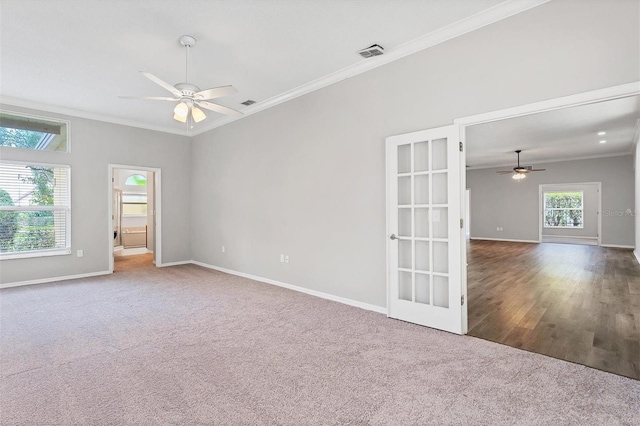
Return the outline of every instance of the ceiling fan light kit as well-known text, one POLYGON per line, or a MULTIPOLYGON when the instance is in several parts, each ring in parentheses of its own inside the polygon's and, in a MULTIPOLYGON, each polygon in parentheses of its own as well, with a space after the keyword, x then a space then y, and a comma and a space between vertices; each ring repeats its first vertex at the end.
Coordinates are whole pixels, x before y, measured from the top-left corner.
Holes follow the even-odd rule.
POLYGON ((150 73, 146 72, 141 72, 144 76, 153 82, 171 93, 175 97, 134 97, 126 96, 120 97, 126 99, 136 99, 179 102, 174 109, 173 119, 182 123, 188 123, 192 127, 193 122, 198 123, 202 121, 207 117, 201 108, 227 115, 238 117, 244 114, 236 110, 211 102, 207 101, 236 93, 238 91, 232 86, 223 86, 202 90, 198 87, 188 82, 188 76, 189 70, 188 65, 189 53, 189 49, 195 45, 196 41, 195 37, 188 35, 184 35, 179 38, 180 44, 185 47, 186 51, 185 60, 185 82, 172 85, 150 73))
POLYGON ((517 158, 517 166, 511 170, 507 170, 497 171, 498 174, 512 174, 512 179, 519 181, 525 179, 527 174, 531 172, 545 171, 547 169, 535 169, 531 166, 520 166, 520 154, 523 150, 516 150, 517 158))

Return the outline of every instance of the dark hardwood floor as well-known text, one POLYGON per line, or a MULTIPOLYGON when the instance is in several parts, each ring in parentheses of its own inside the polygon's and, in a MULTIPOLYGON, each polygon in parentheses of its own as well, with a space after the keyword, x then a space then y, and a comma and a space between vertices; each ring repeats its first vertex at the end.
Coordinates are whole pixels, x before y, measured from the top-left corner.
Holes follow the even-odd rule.
POLYGON ((536 244, 472 240, 468 245, 468 267, 469 335, 588 366, 640 380, 640 268, 631 250, 564 244, 536 244))

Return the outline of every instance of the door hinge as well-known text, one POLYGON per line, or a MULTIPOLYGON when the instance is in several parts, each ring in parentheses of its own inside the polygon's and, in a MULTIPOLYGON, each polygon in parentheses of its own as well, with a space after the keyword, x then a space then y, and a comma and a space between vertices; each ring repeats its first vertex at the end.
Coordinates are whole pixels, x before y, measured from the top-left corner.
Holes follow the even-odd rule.
POLYGON ((462 306, 464 305, 465 297, 463 294, 461 297, 461 306, 462 306))
POLYGON ((459 151, 462 152, 463 152, 463 143, 461 142, 459 142, 459 151))
POLYGON ((463 229, 464 227, 464 223, 463 219, 460 219, 460 229, 463 229))
POLYGON ((112 176, 112 183, 114 183, 114 178, 112 176))

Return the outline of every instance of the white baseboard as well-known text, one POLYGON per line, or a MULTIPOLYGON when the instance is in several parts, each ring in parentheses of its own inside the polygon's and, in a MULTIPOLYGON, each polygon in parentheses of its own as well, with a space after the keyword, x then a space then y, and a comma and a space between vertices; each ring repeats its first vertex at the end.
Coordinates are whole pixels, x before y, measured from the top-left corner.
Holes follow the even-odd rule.
MULTIPOLYGON (((318 291, 281 282, 274 280, 253 275, 192 260, 164 263, 158 267, 168 267, 189 264, 193 264, 233 275, 239 276, 263 283, 274 285, 314 296, 367 310, 387 315, 387 308, 369 304, 362 302, 318 291)), ((60 281, 98 276, 111 274, 113 272, 107 271, 47 278, 42 279, 0 284, 0 289, 5 288, 30 285, 60 281)))
POLYGON ((514 239, 494 238, 476 237, 472 237, 469 239, 473 240, 477 240, 496 241, 510 242, 529 243, 536 243, 536 244, 540 243, 539 241, 535 240, 524 240, 514 239))
POLYGON ((338 296, 285 283, 274 280, 253 275, 212 265, 197 261, 192 261, 191 263, 207 268, 261 282, 285 288, 314 296, 333 301, 387 315, 387 308, 369 304, 338 296))
POLYGON ((158 267, 165 267, 176 266, 180 265, 189 264, 193 263, 193 261, 189 260, 185 261, 180 261, 165 263, 159 264, 161 265, 155 265, 158 267))
POLYGON ((634 252, 633 252, 635 257, 638 262, 639 264, 640 262, 640 252, 639 254, 638 250, 634 250, 634 252))
POLYGON ((607 244, 602 244, 599 246, 609 248, 633 249, 636 247, 629 245, 625 245, 607 244))
POLYGON ((22 286, 38 284, 60 281, 75 279, 85 278, 103 275, 107 275, 112 273, 109 271, 99 271, 101 272, 96 272, 81 274, 72 275, 66 276, 62 276, 47 278, 32 280, 0 284, 0 288, 6 288, 22 286))

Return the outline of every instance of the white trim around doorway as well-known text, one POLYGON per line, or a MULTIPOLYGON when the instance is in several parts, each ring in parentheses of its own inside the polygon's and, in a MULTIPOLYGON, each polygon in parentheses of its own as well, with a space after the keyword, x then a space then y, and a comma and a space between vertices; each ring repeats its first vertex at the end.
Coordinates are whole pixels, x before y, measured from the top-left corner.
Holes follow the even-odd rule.
MULTIPOLYGON (((542 101, 480 114, 454 119, 453 123, 459 125, 460 131, 460 140, 463 148, 466 149, 466 128, 469 126, 522 116, 565 108, 640 95, 640 80, 630 83, 542 101)), ((466 246, 464 243, 461 248, 461 265, 462 293, 467 301, 463 310, 463 334, 468 333, 467 309, 468 305, 467 288, 467 259, 466 246)), ((466 157, 462 154, 460 171, 461 175, 459 181, 463 195, 466 187, 466 157)), ((466 197, 462 196, 463 201, 466 210, 466 197)))
POLYGON ((107 236, 109 251, 109 272, 113 273, 114 269, 113 244, 113 225, 112 227, 113 205, 114 169, 124 169, 145 171, 154 173, 154 181, 155 195, 154 199, 155 209, 155 244, 154 251, 156 267, 164 266, 162 263, 162 235, 161 230, 162 226, 161 215, 162 208, 161 195, 161 169, 152 167, 133 165, 109 164, 108 167, 108 229, 107 236))
MULTIPOLYGON (((598 197, 597 204, 597 245, 600 246, 602 238, 602 186, 601 182, 581 182, 579 183, 544 184, 539 184, 539 206, 538 210, 539 214, 538 218, 539 222, 539 242, 542 243, 543 239, 543 218, 544 203, 543 196, 545 189, 549 188, 558 187, 564 188, 573 186, 596 185, 598 197)), ((565 238, 580 239, 595 239, 592 237, 582 237, 578 236, 570 237, 564 237, 565 238)), ((556 238, 562 238, 562 236, 553 236, 556 238)))

